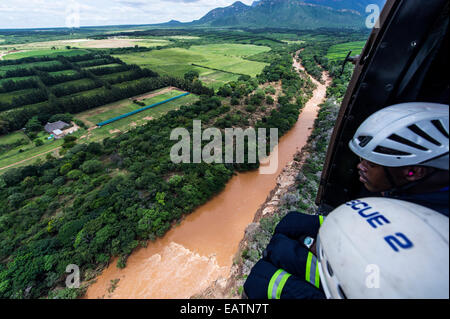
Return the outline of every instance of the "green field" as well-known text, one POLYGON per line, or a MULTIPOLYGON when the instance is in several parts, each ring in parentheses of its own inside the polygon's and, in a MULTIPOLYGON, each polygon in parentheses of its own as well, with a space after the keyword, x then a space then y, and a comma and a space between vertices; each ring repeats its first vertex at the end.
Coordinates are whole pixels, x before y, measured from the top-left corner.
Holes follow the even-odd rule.
MULTIPOLYGON (((31 79, 38 79, 38 77, 36 76, 27 76, 23 77, 12 77, 4 79, 0 79, 0 85, 5 81, 11 81, 9 80, 15 81, 19 81, 31 79)), ((63 72, 62 70, 61 72, 63 72)))
MULTIPOLYGON (((93 83, 95 82, 91 79, 87 78, 83 78, 81 79, 70 81, 65 82, 51 86, 52 89, 66 87, 71 85, 75 86, 84 85, 88 85, 93 83)), ((86 91, 81 91, 84 92, 88 92, 86 91)))
POLYGON ((366 41, 356 41, 354 42, 350 42, 338 44, 330 47, 327 53, 326 57, 331 61, 344 60, 347 55, 349 51, 352 51, 352 55, 356 55, 361 53, 366 41))
POLYGON ((51 61, 35 62, 18 65, 6 65, 0 66, 0 73, 6 73, 6 71, 10 70, 14 70, 18 68, 23 68, 40 67, 44 67, 54 65, 60 65, 62 64, 58 61, 57 61, 53 60, 55 61, 51 61))
MULTIPOLYGON (((110 136, 118 131, 123 132, 128 130, 136 126, 142 125, 148 122, 150 117, 156 119, 170 111, 177 109, 183 105, 191 104, 198 100, 197 95, 191 94, 180 98, 138 113, 96 129, 92 130, 86 141, 98 141, 110 136), (117 131, 112 133, 109 131, 117 131)), ((129 98, 77 114, 76 118, 83 121, 87 126, 91 126, 114 117, 139 109, 143 107, 134 103, 129 98)), ((153 97, 140 100, 147 105, 157 103, 175 96, 181 95, 183 92, 174 90, 153 97)), ((152 93, 156 93, 162 91, 162 89, 152 93)))
MULTIPOLYGON (((131 102, 130 102, 119 107, 108 110, 99 114, 96 114, 87 118, 91 123, 97 123, 134 111, 144 107, 131 102)), ((162 94, 152 98, 141 100, 146 106, 149 105, 160 102, 167 99, 180 95, 184 92, 180 92, 175 90, 170 92, 162 94)), ((146 111, 139 113, 139 117, 147 116, 146 111)), ((156 112, 161 113, 163 108, 159 108, 159 106, 153 110, 158 111, 156 112)))
MULTIPOLYGON (((62 99, 75 97, 79 96, 92 97, 98 94, 99 93, 103 93, 109 91, 104 87, 98 87, 100 88, 96 88, 68 95, 65 95, 62 99)), ((89 79, 81 79, 81 82, 82 81, 86 81, 89 79)), ((76 81, 80 81, 80 80, 78 80, 76 81)))
POLYGON ((28 140, 28 138, 22 131, 18 131, 7 135, 4 135, 0 136, 0 145, 11 144, 23 138, 27 140, 28 140))
POLYGON ((72 75, 77 73, 77 71, 72 69, 68 69, 70 70, 57 71, 53 72, 48 72, 48 74, 52 76, 65 75, 72 75))
MULTIPOLYGON (((45 131, 41 131, 38 135, 37 139, 41 139, 44 143, 44 144, 38 147, 33 143, 28 143, 27 145, 23 145, 9 151, 10 152, 5 153, 0 156, 0 175, 8 169, 1 169, 6 166, 17 163, 19 163, 13 167, 20 167, 18 166, 28 165, 36 161, 40 157, 45 157, 46 153, 56 149, 63 144, 63 140, 47 140, 48 135, 45 131), (45 153, 41 156, 38 156, 43 153, 45 153)), ((0 141, 2 140, 14 138, 20 138, 20 134, 23 134, 22 137, 29 139, 23 133, 19 131, 0 137, 0 141)), ((80 130, 74 133, 75 136, 80 136, 84 130, 80 130)))
POLYGON ((244 58, 260 53, 269 51, 270 47, 240 44, 211 44, 209 45, 193 46, 188 49, 178 48, 173 48, 144 52, 119 55, 114 55, 128 64, 136 64, 142 67, 146 67, 155 71, 162 75, 169 75, 178 77, 182 77, 185 73, 191 70, 198 71, 201 77, 207 77, 206 83, 212 85, 216 83, 222 84, 227 81, 236 79, 236 76, 231 76, 226 72, 255 76, 260 73, 267 64, 265 63, 246 60, 244 58), (200 65, 194 67, 192 64, 200 65), (217 69, 212 70, 208 68, 217 69))
POLYGON ((83 68, 86 70, 88 70, 100 68, 107 68, 120 66, 121 65, 116 63, 113 63, 109 64, 105 64, 93 66, 83 68))
POLYGON ((113 80, 121 76, 123 76, 131 74, 133 71, 134 70, 130 70, 128 71, 119 72, 115 73, 109 74, 99 76, 97 76, 103 80, 113 80))
POLYGON ((42 56, 54 56, 61 55, 65 56, 78 55, 89 53, 89 51, 88 50, 76 49, 59 49, 57 50, 45 49, 43 50, 30 50, 22 52, 12 53, 7 55, 3 57, 5 60, 11 60, 23 58, 27 57, 42 56))
MULTIPOLYGON (((129 99, 125 99, 120 101, 103 106, 80 113, 76 117, 82 120, 87 120, 86 124, 95 124, 126 113, 139 109, 143 107, 134 103, 129 99)), ((167 103, 166 103, 121 120, 122 121, 126 122, 130 120, 136 120, 141 118, 150 116, 156 118, 170 110, 180 107, 181 105, 190 104, 199 98, 192 94, 167 103)), ((172 90, 172 91, 160 94, 159 95, 141 100, 146 106, 183 94, 184 93, 177 90, 172 90)), ((112 123, 107 125, 107 128, 114 124, 112 123)), ((163 89, 153 92, 156 93, 165 89, 163 89)), ((114 123, 121 122, 118 121, 114 123)))
POLYGON ((25 94, 32 93, 33 91, 37 91, 37 89, 24 89, 22 90, 14 91, 6 93, 0 93, 0 101, 4 102, 5 103, 12 103, 13 99, 17 97, 19 97, 25 94))
POLYGON ((72 45, 82 48, 105 48, 128 47, 132 47, 136 45, 140 47, 149 47, 166 46, 171 42, 165 39, 149 38, 133 38, 123 37, 121 38, 106 39, 100 40, 95 40, 76 42, 72 43, 72 45))
POLYGON ((155 39, 145 38, 140 41, 135 41, 135 45, 137 45, 140 47, 150 47, 165 46, 171 43, 169 41, 165 39, 155 39))
POLYGON ((223 72, 205 69, 201 68, 203 72, 199 72, 201 75, 199 79, 206 85, 207 85, 215 89, 215 90, 218 89, 226 83, 232 81, 237 81, 239 77, 239 75, 232 74, 223 72))

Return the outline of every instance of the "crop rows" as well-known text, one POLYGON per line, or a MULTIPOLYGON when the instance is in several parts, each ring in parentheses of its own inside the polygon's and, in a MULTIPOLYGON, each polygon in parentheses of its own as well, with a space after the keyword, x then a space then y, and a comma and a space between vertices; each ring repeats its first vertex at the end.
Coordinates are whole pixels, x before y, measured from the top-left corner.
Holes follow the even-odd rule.
POLYGON ((86 97, 90 98, 99 92, 103 95, 107 95, 106 90, 111 90, 117 85, 140 79, 158 77, 157 73, 147 69, 142 69, 135 65, 128 65, 119 59, 108 55, 100 54, 85 54, 76 56, 38 57, 26 58, 15 60, 0 61, 0 134, 21 128, 31 116, 39 115, 38 109, 43 109, 44 113, 56 108, 46 106, 74 98, 86 97))

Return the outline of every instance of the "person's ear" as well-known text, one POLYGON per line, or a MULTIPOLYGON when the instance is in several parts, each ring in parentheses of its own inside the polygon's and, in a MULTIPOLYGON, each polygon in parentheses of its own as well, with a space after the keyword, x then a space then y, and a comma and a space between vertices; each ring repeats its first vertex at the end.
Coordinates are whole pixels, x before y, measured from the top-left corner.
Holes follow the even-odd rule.
POLYGON ((405 179, 411 182, 414 181, 419 180, 426 176, 427 172, 427 168, 419 166, 408 166, 410 167, 405 167, 403 171, 403 176, 404 174, 405 179))

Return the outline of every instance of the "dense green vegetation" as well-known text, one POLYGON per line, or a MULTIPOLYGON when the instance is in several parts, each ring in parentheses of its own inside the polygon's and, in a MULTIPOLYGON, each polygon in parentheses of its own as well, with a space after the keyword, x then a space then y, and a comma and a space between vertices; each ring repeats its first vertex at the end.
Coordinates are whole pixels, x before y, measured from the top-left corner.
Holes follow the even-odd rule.
MULTIPOLYGON (((363 45, 367 39, 368 35, 366 32, 356 32, 349 34, 342 32, 331 32, 327 38, 320 34, 309 34, 300 38, 305 40, 305 42, 301 44, 302 50, 299 55, 306 70, 310 74, 319 81, 322 81, 322 73, 323 69, 330 70, 337 68, 342 65, 343 61, 350 50, 354 51, 351 55, 355 55, 361 53, 355 51, 358 48, 362 48, 361 45, 363 45)), ((332 76, 336 76, 336 72, 333 72, 332 76)))

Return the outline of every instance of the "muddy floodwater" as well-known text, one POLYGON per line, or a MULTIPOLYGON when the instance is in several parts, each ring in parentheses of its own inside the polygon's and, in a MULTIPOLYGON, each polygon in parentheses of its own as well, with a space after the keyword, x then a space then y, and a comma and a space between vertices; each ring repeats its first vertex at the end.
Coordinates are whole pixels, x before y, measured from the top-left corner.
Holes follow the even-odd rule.
POLYGON ((149 243, 147 247, 136 249, 128 259, 126 268, 122 269, 116 267, 117 260, 113 260, 110 264, 89 288, 84 298, 132 298, 136 299, 147 298, 182 299, 190 297, 201 292, 216 280, 228 277, 232 264, 233 258, 244 235, 245 228, 251 223, 257 210, 265 201, 271 190, 275 188, 277 177, 284 167, 292 160, 295 153, 304 146, 311 131, 318 111, 318 106, 325 98, 326 86, 314 81, 317 85, 314 95, 304 108, 295 126, 280 139, 278 147, 278 168, 276 173, 268 175, 260 174, 258 170, 252 172, 240 173, 232 177, 222 192, 187 216, 181 223, 170 230, 164 237, 149 243), (115 289, 111 289, 111 281, 119 279, 115 289))

